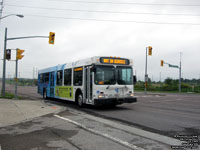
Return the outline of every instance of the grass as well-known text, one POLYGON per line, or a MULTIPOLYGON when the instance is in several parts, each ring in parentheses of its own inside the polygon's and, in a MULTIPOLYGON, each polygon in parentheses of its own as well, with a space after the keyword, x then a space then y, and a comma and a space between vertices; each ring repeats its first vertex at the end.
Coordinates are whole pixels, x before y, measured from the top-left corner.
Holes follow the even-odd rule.
MULTIPOLYGON (((147 92, 154 93, 171 93, 172 94, 177 93, 178 95, 179 91, 170 91, 156 90, 158 91, 154 90, 148 90, 147 88, 147 92)), ((200 94, 200 93, 191 92, 187 91, 181 91, 182 94, 200 94)), ((138 91, 138 89, 134 89, 134 92, 144 92, 144 90, 139 89, 138 91)))
MULTIPOLYGON (((5 97, 4 97, 0 95, 0 98, 10 99, 14 99, 15 97, 15 95, 11 93, 6 92, 5 95, 5 97)), ((23 97, 19 96, 17 96, 17 99, 23 99, 23 97)))

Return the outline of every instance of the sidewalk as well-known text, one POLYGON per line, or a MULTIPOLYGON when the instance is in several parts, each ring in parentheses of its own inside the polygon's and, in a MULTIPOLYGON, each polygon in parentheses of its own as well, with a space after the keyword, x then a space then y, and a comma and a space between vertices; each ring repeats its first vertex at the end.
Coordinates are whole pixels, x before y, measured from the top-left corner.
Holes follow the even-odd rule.
POLYGON ((65 110, 65 108, 61 106, 45 104, 43 101, 23 100, 0 99, 0 127, 2 127, 19 123, 23 121, 27 121, 33 119, 33 118, 45 115, 52 113, 61 112, 59 111, 65 110))

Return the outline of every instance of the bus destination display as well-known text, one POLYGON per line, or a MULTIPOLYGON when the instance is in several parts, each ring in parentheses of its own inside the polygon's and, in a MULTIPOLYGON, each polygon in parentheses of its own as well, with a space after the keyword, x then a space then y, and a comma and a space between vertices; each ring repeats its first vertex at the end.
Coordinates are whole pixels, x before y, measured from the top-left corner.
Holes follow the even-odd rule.
POLYGON ((99 59, 101 60, 100 61, 101 63, 110 64, 118 64, 125 65, 129 65, 129 60, 127 59, 114 58, 110 58, 106 57, 107 58, 103 57, 99 59))

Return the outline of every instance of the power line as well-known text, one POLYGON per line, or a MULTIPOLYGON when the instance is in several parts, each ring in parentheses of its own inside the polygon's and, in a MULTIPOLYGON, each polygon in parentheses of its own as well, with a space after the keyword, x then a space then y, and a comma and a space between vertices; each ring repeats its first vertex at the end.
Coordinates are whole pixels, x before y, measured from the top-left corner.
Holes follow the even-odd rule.
POLYGON ((100 22, 109 22, 124 23, 133 23, 148 24, 161 24, 165 25, 163 24, 174 25, 200 25, 200 24, 196 23, 178 23, 162 22, 157 22, 141 21, 136 21, 130 20, 132 21, 126 20, 117 20, 101 19, 94 19, 84 18, 68 17, 62 17, 46 16, 38 15, 24 14, 25 16, 40 17, 44 18, 59 19, 75 20, 95 21, 100 22))
POLYGON ((57 8, 37 7, 30 6, 18 5, 14 5, 6 4, 6 6, 17 7, 29 8, 38 9, 54 10, 72 11, 81 12, 88 12, 103 13, 108 13, 123 14, 131 14, 146 15, 163 15, 178 16, 200 16, 200 14, 165 14, 153 13, 137 12, 126 12, 110 11, 104 11, 92 10, 88 10, 72 9, 65 9, 57 8))
POLYGON ((100 1, 80 1, 82 0, 77 1, 77 0, 76 1, 72 0, 74 1, 68 0, 47 0, 50 1, 63 2, 78 3, 87 3, 102 4, 121 4, 136 5, 145 5, 160 6, 168 6, 166 5, 171 6, 198 6, 196 7, 200 6, 200 5, 196 4, 198 5, 194 4, 196 5, 188 4, 166 4, 156 3, 158 4, 154 3, 140 3, 124 2, 115 2, 107 1, 109 2, 103 1, 104 2, 100 1))

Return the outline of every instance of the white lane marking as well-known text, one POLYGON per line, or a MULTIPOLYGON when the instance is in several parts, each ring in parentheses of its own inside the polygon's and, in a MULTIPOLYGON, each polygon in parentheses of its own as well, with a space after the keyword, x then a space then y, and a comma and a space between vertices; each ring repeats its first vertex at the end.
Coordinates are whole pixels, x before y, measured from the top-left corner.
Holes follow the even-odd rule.
POLYGON ((152 103, 159 103, 161 101, 149 101, 152 103))
POLYGON ((102 136, 106 138, 121 144, 122 145, 123 145, 134 150, 143 150, 145 149, 136 146, 127 142, 112 136, 104 133, 100 132, 99 131, 88 128, 84 125, 74 121, 67 118, 62 117, 58 115, 53 115, 56 117, 67 121, 84 129, 94 133, 98 135, 102 136))
POLYGON ((153 103, 166 102, 179 101, 181 101, 181 99, 174 99, 172 100, 167 100, 155 101, 151 101, 149 102, 153 103))
POLYGON ((1 144, 0 146, 0 150, 3 150, 1 148, 1 144))

